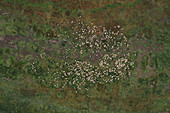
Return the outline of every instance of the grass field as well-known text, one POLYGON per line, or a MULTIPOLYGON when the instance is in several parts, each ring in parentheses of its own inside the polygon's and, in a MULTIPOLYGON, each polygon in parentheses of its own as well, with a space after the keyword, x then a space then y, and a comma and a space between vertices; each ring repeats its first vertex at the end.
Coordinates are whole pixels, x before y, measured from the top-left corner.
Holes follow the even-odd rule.
POLYGON ((169 90, 170 86, 169 72, 170 68, 170 29, 169 12, 170 8, 169 4, 169 0, 1 0, 0 3, 0 113, 91 113, 170 113, 169 106, 170 102, 169 90))

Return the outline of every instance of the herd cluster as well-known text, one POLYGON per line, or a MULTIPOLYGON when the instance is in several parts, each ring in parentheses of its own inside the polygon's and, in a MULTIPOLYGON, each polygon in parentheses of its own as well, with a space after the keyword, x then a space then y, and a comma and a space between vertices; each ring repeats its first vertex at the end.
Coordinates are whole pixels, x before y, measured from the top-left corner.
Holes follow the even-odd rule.
MULTIPOLYGON (((39 78, 41 82, 44 82, 53 86, 54 87, 59 88, 63 88, 66 86, 70 86, 78 90, 88 89, 89 84, 104 83, 112 83, 115 81, 120 79, 120 77, 126 76, 130 76, 130 69, 134 67, 134 62, 129 59, 130 53, 123 53, 122 48, 127 48, 129 45, 127 39, 122 32, 122 30, 119 25, 114 27, 116 28, 120 28, 120 30, 116 32, 110 30, 106 30, 105 27, 101 27, 93 26, 91 27, 87 25, 85 25, 81 22, 77 23, 79 24, 78 29, 72 34, 77 37, 74 40, 74 47, 73 47, 75 52, 77 51, 82 55, 87 52, 91 54, 103 53, 97 64, 95 64, 89 61, 84 61, 74 60, 74 62, 73 63, 65 62, 61 65, 62 64, 55 62, 51 62, 53 63, 49 65, 55 65, 53 66, 49 66, 47 70, 47 75, 50 75, 51 78, 46 79, 39 74, 38 78, 39 78)), ((35 62, 33 62, 32 67, 33 70, 38 74, 37 70, 36 69, 35 62)), ((72 20, 71 24, 76 24, 72 20)), ((93 25, 93 23, 90 24, 93 25)))

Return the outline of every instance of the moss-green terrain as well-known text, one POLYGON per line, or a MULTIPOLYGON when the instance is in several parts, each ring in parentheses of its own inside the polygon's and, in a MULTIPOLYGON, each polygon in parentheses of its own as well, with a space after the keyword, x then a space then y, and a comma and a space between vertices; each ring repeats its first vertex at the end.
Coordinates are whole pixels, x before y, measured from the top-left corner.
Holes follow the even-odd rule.
POLYGON ((170 78, 170 59, 170 12, 169 0, 1 0, 0 3, 0 113, 91 113, 169 113, 170 95, 170 78))

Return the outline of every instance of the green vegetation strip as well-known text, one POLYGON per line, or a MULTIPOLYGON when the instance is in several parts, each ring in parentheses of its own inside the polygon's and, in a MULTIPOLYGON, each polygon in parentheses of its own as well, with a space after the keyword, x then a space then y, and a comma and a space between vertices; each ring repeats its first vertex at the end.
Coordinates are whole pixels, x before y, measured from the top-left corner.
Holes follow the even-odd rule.
POLYGON ((108 4, 101 8, 94 9, 93 8, 92 13, 94 13, 110 8, 108 9, 112 9, 118 7, 118 6, 124 9, 129 9, 134 8, 134 7, 139 5, 143 3, 145 1, 143 0, 135 0, 135 2, 130 2, 130 1, 123 3, 118 3, 108 4))

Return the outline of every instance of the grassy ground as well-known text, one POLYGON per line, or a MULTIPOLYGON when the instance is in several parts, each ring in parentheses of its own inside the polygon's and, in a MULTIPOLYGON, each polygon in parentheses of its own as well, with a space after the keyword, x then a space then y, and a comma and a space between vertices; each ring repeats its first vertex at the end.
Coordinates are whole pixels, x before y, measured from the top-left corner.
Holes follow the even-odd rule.
POLYGON ((0 112, 5 113, 31 113, 55 112, 72 113, 78 112, 89 113, 125 113, 129 112, 136 113, 158 113, 162 112, 169 113, 169 74, 170 64, 169 59, 170 55, 169 48, 170 44, 169 18, 169 0, 116 0, 112 1, 104 0, 57 0, 53 1, 45 0, 2 0, 0 3, 0 112))

